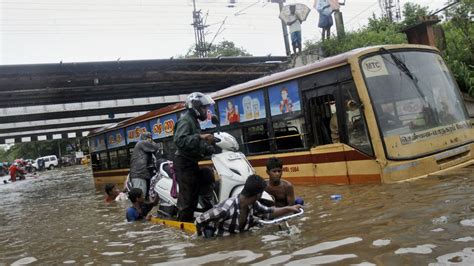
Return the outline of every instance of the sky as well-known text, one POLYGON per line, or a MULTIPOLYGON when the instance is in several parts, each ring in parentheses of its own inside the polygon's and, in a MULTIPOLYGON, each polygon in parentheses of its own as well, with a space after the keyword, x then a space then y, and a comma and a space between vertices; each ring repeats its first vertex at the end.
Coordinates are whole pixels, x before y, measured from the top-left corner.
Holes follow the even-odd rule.
MULTIPOLYGON (((194 30, 192 26, 192 0, 0 0, 0 65, 75 62, 126 60, 159 59, 174 57, 185 54, 194 43, 194 30)), ((255 56, 272 55, 276 56, 285 54, 281 23, 278 17, 279 12, 278 5, 264 0, 235 0, 235 7, 229 8, 229 0, 196 0, 197 9, 201 10, 206 20, 206 41, 216 43, 225 40, 232 41, 255 56)), ((345 6, 341 7, 346 31, 356 30, 365 25, 372 13, 381 16, 381 10, 377 0, 347 0, 345 6)), ((313 0, 287 0, 286 4, 303 3, 312 9, 307 19, 302 25, 302 40, 320 40, 321 30, 317 27, 318 13, 313 7, 313 0)), ((431 10, 436 10, 444 6, 447 0, 416 0, 408 1, 400 0, 401 8, 406 1, 426 6, 431 10)))

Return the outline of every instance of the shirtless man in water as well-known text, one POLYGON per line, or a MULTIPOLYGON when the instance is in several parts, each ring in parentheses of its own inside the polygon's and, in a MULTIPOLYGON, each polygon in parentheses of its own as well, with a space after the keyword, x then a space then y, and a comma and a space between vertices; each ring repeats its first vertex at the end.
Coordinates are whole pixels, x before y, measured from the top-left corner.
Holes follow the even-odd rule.
POLYGON ((273 157, 274 158, 269 158, 266 165, 267 169, 267 173, 269 177, 268 184, 264 190, 275 198, 275 206, 280 207, 292 205, 295 203, 294 189, 291 183, 283 179, 281 179, 283 171, 283 163, 280 159, 273 157))

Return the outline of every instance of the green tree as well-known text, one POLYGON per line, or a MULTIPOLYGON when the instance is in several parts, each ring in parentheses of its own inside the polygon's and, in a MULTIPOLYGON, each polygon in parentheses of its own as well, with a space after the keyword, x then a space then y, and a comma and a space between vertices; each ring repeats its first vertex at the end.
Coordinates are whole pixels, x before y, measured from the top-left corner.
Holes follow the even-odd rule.
POLYGON ((324 53, 324 56, 330 56, 351 50, 362 47, 385 44, 393 44, 406 43, 406 36, 399 31, 400 25, 389 22, 386 18, 376 18, 374 14, 373 14, 369 21, 368 25, 357 31, 346 33, 345 38, 334 38, 320 42, 309 41, 305 42, 305 51, 322 49, 324 53))
MULTIPOLYGON (((217 44, 214 44, 210 45, 209 50, 207 57, 216 57, 223 56, 221 57, 242 56, 252 56, 251 54, 247 52, 244 48, 240 47, 237 47, 234 42, 225 40, 217 44)), ((186 52, 185 58, 194 58, 198 57, 195 49, 195 45, 194 45, 189 48, 187 54, 186 52)))
POLYGON ((444 52, 444 57, 456 80, 461 90, 468 93, 472 96, 474 96, 474 25, 470 18, 474 11, 474 0, 461 0, 459 3, 448 9, 445 13, 447 20, 442 25, 445 34, 446 44, 446 49, 444 52))
POLYGON ((0 149, 0 161, 8 161, 10 162, 17 158, 30 159, 35 159, 42 156, 51 155, 63 156, 68 154, 72 154, 77 150, 76 143, 79 143, 80 148, 84 151, 88 152, 87 142, 86 138, 79 138, 78 140, 74 139, 70 139, 50 140, 29 142, 21 143, 17 143, 12 146, 8 150, 0 149))
POLYGON ((14 160, 14 159, 10 154, 9 149, 6 148, 8 147, 1 147, 0 150, 0 162, 10 162, 14 160))
POLYGON ((417 4, 413 4, 413 3, 408 2, 404 4, 403 10, 402 12, 404 19, 401 24, 404 26, 408 26, 416 24, 419 20, 420 15, 421 16, 427 16, 429 12, 428 7, 423 7, 417 4))

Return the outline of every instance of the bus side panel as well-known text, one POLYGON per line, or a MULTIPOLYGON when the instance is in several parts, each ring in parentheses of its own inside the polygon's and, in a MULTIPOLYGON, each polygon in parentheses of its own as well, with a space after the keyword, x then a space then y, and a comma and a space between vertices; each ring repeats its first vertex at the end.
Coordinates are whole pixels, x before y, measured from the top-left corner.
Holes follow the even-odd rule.
POLYGON ((266 172, 266 162, 268 158, 274 156, 279 158, 284 161, 283 174, 283 178, 295 184, 356 184, 381 183, 381 170, 379 164, 372 158, 344 144, 331 144, 315 147, 309 152, 300 152, 266 155, 252 156, 248 158, 251 164, 255 169, 258 174, 265 178, 269 178, 266 172))
POLYGON ((115 183, 119 185, 120 186, 124 184, 126 180, 129 171, 128 167, 127 169, 121 169, 111 170, 99 171, 93 172, 93 176, 95 185, 103 185, 109 183, 115 183))
POLYGON ((332 144, 319 146, 311 149, 312 162, 313 162, 315 170, 315 177, 318 184, 349 184, 349 182, 344 149, 344 145, 339 143, 337 144, 332 144))
POLYGON ((268 174, 266 172, 266 164, 267 160, 271 157, 275 157, 280 158, 283 162, 283 179, 287 180, 294 184, 316 184, 317 182, 314 175, 314 169, 313 164, 311 158, 311 154, 308 152, 292 152, 288 153, 254 156, 248 157, 249 161, 256 171, 257 174, 265 178, 268 178, 268 174))
MULTIPOLYGON (((312 163, 308 164, 285 164, 283 168, 283 173, 282 178, 292 183, 297 185, 312 184, 316 184, 317 182, 314 176, 313 171, 313 167, 314 168, 312 163)), ((261 166, 259 167, 254 167, 258 175, 262 176, 266 179, 268 178, 268 174, 266 172, 266 166, 261 166)))
POLYGON ((380 168, 379 164, 374 161, 376 160, 367 160, 363 161, 357 161, 347 162, 349 171, 349 180, 350 184, 380 184, 381 182, 380 168))
POLYGON ((347 164, 349 183, 352 184, 381 184, 381 168, 374 158, 370 157, 359 151, 347 145, 344 145, 345 155, 345 159, 347 164))

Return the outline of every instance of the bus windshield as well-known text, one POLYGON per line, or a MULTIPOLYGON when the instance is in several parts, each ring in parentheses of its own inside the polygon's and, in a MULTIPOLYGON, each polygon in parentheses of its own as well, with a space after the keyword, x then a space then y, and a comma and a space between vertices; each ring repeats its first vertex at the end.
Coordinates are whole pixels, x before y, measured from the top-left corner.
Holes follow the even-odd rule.
MULTIPOLYGON (((441 146, 438 137, 459 133, 470 127, 469 120, 456 84, 440 56, 433 52, 411 51, 389 51, 382 48, 379 54, 363 58, 361 62, 362 69, 380 131, 385 142, 388 158, 396 159, 413 157, 432 152, 450 146, 441 146), (426 145, 428 141, 432 145, 426 145)), ((453 143, 452 146, 461 144, 453 143)))

